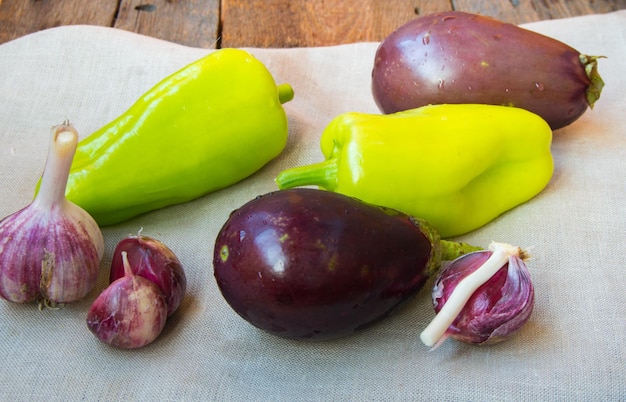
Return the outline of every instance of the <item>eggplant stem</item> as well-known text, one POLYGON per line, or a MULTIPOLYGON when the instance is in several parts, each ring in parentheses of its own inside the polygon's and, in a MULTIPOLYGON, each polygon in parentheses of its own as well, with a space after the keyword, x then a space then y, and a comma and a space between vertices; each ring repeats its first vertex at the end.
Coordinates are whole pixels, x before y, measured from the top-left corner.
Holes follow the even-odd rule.
POLYGON ((461 256, 469 253, 483 250, 482 247, 475 246, 462 242, 457 242, 440 239, 441 244, 442 254, 441 261, 452 261, 461 256))
POLYGON ((598 71, 597 60, 601 58, 605 58, 605 56, 592 56, 580 54, 579 58, 585 69, 586 74, 590 81, 590 83, 586 91, 586 99, 590 108, 593 109, 595 103, 600 97, 602 91, 605 84, 598 71))
POLYGON ((452 292, 450 296, 437 315, 423 331, 420 335, 421 341, 432 350, 439 346, 444 341, 441 339, 445 334, 449 327, 454 321, 475 291, 486 282, 508 262, 511 256, 520 256, 522 252, 521 248, 510 244, 493 242, 488 248, 494 253, 477 269, 458 283, 452 292))

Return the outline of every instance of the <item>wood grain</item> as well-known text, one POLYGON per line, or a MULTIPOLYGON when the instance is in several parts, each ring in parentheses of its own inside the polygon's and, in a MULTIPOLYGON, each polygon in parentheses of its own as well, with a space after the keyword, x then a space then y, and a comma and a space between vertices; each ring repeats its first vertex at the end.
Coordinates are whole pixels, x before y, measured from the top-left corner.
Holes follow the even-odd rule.
POLYGON ((81 0, 50 1, 42 0, 0 0, 0 44, 33 32, 63 25, 86 24, 110 26, 115 17, 117 6, 117 0, 100 0, 96 2, 89 2, 89 6, 85 6, 85 2, 81 0))
POLYGON ((337 2, 326 0, 294 1, 286 0, 222 0, 222 21, 221 46, 226 47, 244 46, 257 47, 277 47, 322 46, 361 41, 380 41, 400 25, 420 15, 439 11, 452 10, 471 12, 491 16, 504 21, 519 24, 541 20, 568 17, 596 13, 604 13, 626 8, 626 0, 499 0, 487 1, 465 0, 423 0, 419 1, 399 0, 384 1, 376 0, 346 1, 337 2))
POLYGON ((215 48, 218 40, 219 12, 220 0, 188 0, 184 1, 170 0, 155 0, 148 2, 137 0, 122 0, 118 15, 112 26, 122 29, 185 45, 206 48, 215 48))
POLYGON ((140 0, 100 0, 87 2, 83 0, 0 0, 0 44, 36 31, 63 25, 82 24, 108 26, 130 31, 185 45, 204 48, 225 47, 302 47, 323 46, 364 41, 380 41, 399 26, 419 15, 452 9, 488 15, 507 22, 518 24, 540 20, 569 17, 594 13, 605 13, 626 8, 626 0, 410 0, 140 0))
POLYGON ((492 16, 492 17, 512 23, 519 24, 542 20, 571 17, 590 14, 605 13, 622 9, 626 9, 626 0, 546 0, 519 0, 495 1, 453 0, 455 9, 492 16))
POLYGON ((339 2, 324 0, 296 1, 284 0, 222 0, 222 17, 223 23, 221 45, 225 47, 241 46, 262 47, 290 47, 323 46, 341 43, 364 41, 378 41, 401 25, 416 17, 416 13, 426 13, 451 9, 449 2, 438 0, 423 1, 418 8, 414 0, 397 0, 391 1, 369 0, 339 2))

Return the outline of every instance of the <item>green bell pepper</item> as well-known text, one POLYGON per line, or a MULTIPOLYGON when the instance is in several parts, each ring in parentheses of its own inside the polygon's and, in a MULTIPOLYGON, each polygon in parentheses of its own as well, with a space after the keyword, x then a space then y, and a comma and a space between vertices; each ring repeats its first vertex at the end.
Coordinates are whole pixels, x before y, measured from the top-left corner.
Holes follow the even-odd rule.
POLYGON ((399 210, 407 214, 422 218, 434 225, 443 237, 459 235, 475 229, 487 223, 506 211, 530 199, 544 189, 553 175, 553 162, 551 151, 552 130, 541 117, 522 109, 506 106, 450 104, 446 105, 432 105, 388 115, 374 115, 358 113, 347 113, 334 118, 322 133, 321 148, 326 160, 316 164, 292 168, 281 172, 276 179, 279 188, 284 189, 297 186, 312 185, 354 197, 366 202, 399 210))
POLYGON ((67 198, 90 213, 100 226, 118 223, 140 214, 166 206, 186 202, 211 192, 231 185, 251 175, 282 152, 286 144, 288 132, 288 122, 282 104, 293 98, 293 89, 288 83, 277 86, 272 76, 262 63, 246 51, 235 49, 220 49, 170 75, 148 91, 120 116, 80 142, 71 168, 66 192, 67 198))

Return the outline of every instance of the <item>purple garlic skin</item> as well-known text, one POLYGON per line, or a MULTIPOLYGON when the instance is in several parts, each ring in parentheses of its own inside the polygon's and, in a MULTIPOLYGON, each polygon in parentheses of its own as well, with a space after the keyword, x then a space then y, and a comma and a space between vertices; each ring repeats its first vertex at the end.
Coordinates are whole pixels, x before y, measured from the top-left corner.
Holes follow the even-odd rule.
MULTIPOLYGON (((515 256, 510 256, 509 261, 473 293, 459 314, 446 331, 446 335, 463 342, 478 344, 493 344, 506 340, 519 331, 530 318, 534 305, 534 289, 529 272, 522 258, 515 256)), ((477 251, 460 257, 445 267, 436 279, 432 294, 433 305, 437 314, 441 310, 457 285, 461 280, 479 268, 493 253, 492 251, 477 251)))
POLYGON ((92 290, 96 283, 101 259, 104 252, 104 243, 101 231, 91 216, 81 208, 65 199, 65 190, 70 167, 78 141, 78 133, 68 122, 52 128, 49 151, 39 190, 32 203, 0 221, 0 297, 12 302, 23 303, 41 299, 46 306, 54 306, 79 300, 92 290))
MULTIPOLYGON (((52 303, 71 303, 84 297, 94 287, 97 280, 103 249, 101 237, 96 237, 92 240, 84 241, 94 233, 99 233, 99 229, 88 221, 79 221, 67 218, 67 210, 57 209, 45 214, 33 213, 33 207, 27 207, 0 222, 0 266, 2 270, 0 277, 0 296, 9 301, 20 303, 33 301, 41 297, 52 303), (27 226, 29 230, 20 230, 27 226)), ((66 209, 77 207, 72 204, 64 207, 66 209)))
POLYGON ((111 265, 110 278, 110 283, 125 275, 125 270, 122 255, 123 251, 127 252, 127 257, 134 274, 150 280, 156 284, 163 293, 168 307, 168 318, 176 311, 184 298, 187 284, 185 273, 181 263, 173 251, 160 241, 150 237, 139 234, 135 236, 129 236, 119 242, 114 251, 111 265))
POLYGON ((164 295, 154 283, 140 276, 127 273, 124 277, 117 279, 102 292, 90 307, 87 318, 87 326, 96 337, 106 344, 124 349, 132 349, 144 346, 154 341, 164 328, 167 317, 167 306, 164 295))

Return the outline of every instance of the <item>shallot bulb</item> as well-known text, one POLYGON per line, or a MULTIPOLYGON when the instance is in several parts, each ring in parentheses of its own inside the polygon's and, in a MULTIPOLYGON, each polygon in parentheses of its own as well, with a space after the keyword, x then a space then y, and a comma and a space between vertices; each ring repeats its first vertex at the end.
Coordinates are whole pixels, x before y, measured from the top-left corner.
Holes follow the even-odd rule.
POLYGON ((509 338, 521 329, 530 317, 534 304, 534 289, 529 272, 524 261, 527 257, 527 253, 518 247, 500 243, 492 243, 489 250, 473 252, 459 257, 443 269, 437 277, 432 293, 433 304, 437 315, 420 336, 422 341, 428 346, 435 348, 449 337, 468 343, 481 344, 494 344, 509 338))
POLYGON ((96 284, 100 263, 104 250, 103 236, 97 224, 89 214, 78 206, 65 199, 65 192, 70 168, 78 142, 78 132, 66 122, 51 129, 52 134, 46 163, 39 190, 31 204, 0 221, 0 296, 9 301, 19 303, 29 302, 38 299, 46 306, 54 306, 76 301, 87 295, 96 284))
POLYGON ((111 283, 98 297, 93 303, 88 312, 87 325, 90 330, 98 339, 112 346, 125 349, 132 349, 144 346, 154 341, 164 328, 167 317, 167 305, 163 294, 156 284, 145 278, 134 274, 127 257, 125 250, 122 254, 125 275, 111 283))

